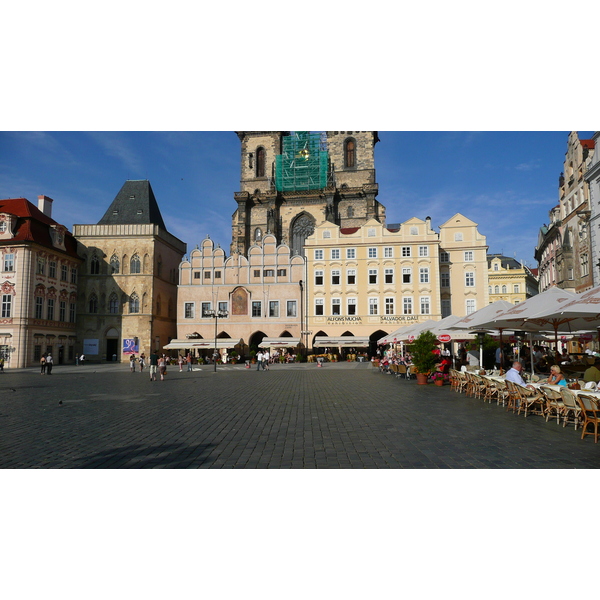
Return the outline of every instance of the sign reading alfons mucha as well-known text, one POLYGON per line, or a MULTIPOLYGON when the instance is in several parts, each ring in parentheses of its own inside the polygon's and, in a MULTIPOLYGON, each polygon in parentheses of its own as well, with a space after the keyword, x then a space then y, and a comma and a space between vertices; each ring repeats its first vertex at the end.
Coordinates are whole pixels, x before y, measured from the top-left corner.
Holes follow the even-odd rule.
MULTIPOLYGON (((404 315, 402 316, 380 316, 379 322, 383 324, 410 323, 419 322, 419 316, 413 315, 404 315)), ((362 323, 363 321, 362 316, 331 316, 326 318, 326 323, 362 323)))

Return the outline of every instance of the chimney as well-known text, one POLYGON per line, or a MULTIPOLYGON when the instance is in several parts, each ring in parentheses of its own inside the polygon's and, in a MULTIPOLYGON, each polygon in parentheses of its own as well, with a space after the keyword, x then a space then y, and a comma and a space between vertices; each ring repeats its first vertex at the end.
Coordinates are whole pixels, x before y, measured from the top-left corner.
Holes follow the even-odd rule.
POLYGON ((47 217, 51 218, 52 214, 52 207, 53 199, 48 197, 44 195, 38 195, 38 209, 47 217))

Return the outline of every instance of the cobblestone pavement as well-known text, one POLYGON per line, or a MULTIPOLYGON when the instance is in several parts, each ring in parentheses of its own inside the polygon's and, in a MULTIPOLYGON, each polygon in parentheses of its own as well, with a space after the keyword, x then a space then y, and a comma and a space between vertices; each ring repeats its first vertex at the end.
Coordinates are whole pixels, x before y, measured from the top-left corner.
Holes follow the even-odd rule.
POLYGON ((0 468, 410 468, 597 468, 600 464, 600 448, 591 437, 581 440, 581 433, 535 416, 524 417, 505 412, 504 408, 452 392, 449 387, 423 386, 376 372, 368 363, 329 363, 318 369, 314 364, 272 366, 268 373, 231 365, 220 367, 204 366, 190 373, 171 367, 165 381, 150 382, 148 373, 130 373, 126 365, 56 366, 51 376, 40 376, 36 368, 0 373, 0 468))

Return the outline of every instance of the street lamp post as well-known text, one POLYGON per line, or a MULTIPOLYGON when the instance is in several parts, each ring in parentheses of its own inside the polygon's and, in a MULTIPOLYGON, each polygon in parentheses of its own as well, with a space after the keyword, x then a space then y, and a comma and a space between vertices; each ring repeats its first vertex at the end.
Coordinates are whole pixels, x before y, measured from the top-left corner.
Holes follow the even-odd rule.
POLYGON ((218 318, 224 318, 228 316, 228 311, 224 310, 216 310, 211 309, 204 311, 203 316, 209 318, 215 318, 215 325, 214 348, 213 360, 214 362, 214 373, 217 369, 217 338, 218 322, 218 318))

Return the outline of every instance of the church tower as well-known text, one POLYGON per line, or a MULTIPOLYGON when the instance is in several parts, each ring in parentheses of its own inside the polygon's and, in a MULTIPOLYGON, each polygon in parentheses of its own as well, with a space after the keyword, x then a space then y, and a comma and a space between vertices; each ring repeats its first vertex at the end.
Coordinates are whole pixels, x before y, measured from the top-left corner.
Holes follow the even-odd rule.
POLYGON ((378 140, 376 132, 252 132, 236 132, 241 142, 241 191, 234 194, 238 207, 232 218, 232 237, 231 252, 245 254, 252 244, 260 243, 267 232, 275 235, 278 243, 289 245, 293 254, 303 254, 304 239, 313 233, 315 227, 325 221, 333 222, 343 228, 358 227, 370 219, 376 219, 385 225, 385 209, 376 199, 378 188, 375 177, 374 158, 374 147, 378 140))

